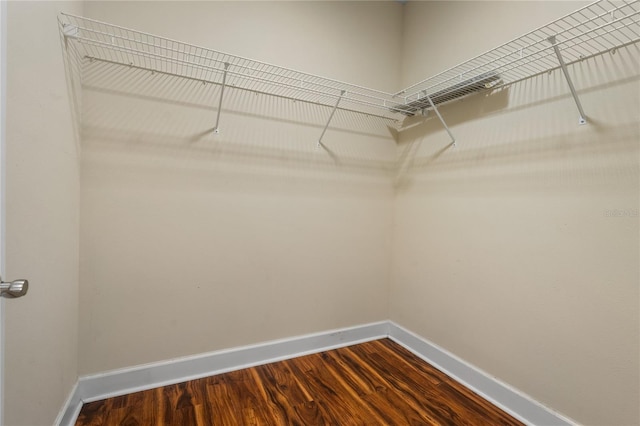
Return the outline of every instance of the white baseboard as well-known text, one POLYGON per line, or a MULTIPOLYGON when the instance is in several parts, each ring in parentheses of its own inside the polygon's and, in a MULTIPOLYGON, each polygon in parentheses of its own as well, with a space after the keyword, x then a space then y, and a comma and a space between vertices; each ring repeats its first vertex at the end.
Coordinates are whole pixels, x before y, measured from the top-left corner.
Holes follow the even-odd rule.
POLYGON ((73 426, 83 403, 154 388, 286 359, 388 337, 398 343, 502 409, 527 424, 544 426, 557 425, 573 425, 577 423, 545 407, 528 396, 509 386, 431 342, 390 321, 379 322, 295 337, 148 364, 80 377, 56 421, 58 426, 73 426))
POLYGON ((266 342, 258 344, 142 365, 80 377, 77 385, 62 411, 56 425, 63 426, 73 425, 79 413, 82 403, 89 402, 177 383, 231 371, 319 352, 387 337, 389 322, 379 322, 266 342))
POLYGON ((72 426, 74 425, 82 407, 83 403, 80 397, 79 390, 79 384, 77 381, 71 391, 65 403, 59 413, 55 421, 54 425, 63 426, 72 426))
POLYGON ((389 320, 389 338, 395 341, 482 397, 526 424, 545 426, 576 425, 576 422, 544 406, 527 395, 508 385, 435 344, 407 330, 389 320))

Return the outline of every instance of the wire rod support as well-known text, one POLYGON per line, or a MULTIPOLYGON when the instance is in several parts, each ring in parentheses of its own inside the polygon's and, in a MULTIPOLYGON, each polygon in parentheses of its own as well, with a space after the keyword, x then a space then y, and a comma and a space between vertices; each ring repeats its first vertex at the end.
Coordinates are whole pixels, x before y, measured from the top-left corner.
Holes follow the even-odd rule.
POLYGON ((352 111, 369 116, 398 122, 421 111, 425 114, 432 106, 454 143, 455 138, 435 107, 478 92, 507 86, 561 67, 579 111, 581 125, 587 120, 566 67, 570 64, 640 42, 640 0, 597 0, 557 19, 439 73, 398 91, 386 92, 239 56, 75 15, 61 14, 58 19, 61 34, 64 38, 64 53, 77 62, 80 81, 86 69, 93 60, 97 60, 198 81, 206 81, 221 86, 214 130, 218 134, 224 95, 227 87, 325 106, 330 109, 335 105, 318 141, 320 145, 336 110, 352 111), (492 81, 483 81, 490 76, 492 81))
POLYGON ((425 92, 425 96, 436 114, 441 123, 449 135, 451 139, 453 147, 454 146, 456 146, 456 140, 454 136, 447 125, 440 113, 438 109, 433 102, 430 96, 425 92))
POLYGON ((215 126, 213 131, 217 134, 221 131, 219 129, 219 124, 224 93, 226 85, 227 73, 230 64, 226 61, 224 64, 224 70, 221 87, 221 90, 219 98, 217 113, 215 126))
POLYGON ((558 59, 559 63, 569 87, 570 90, 575 102, 580 115, 579 120, 579 124, 582 125, 586 124, 587 120, 579 98, 569 74, 567 67, 561 54, 556 41, 556 36, 554 35, 548 38, 549 43, 551 44, 558 59))
POLYGON ((319 138, 317 143, 316 150, 317 148, 318 150, 322 143, 322 140, 335 113, 342 98, 346 92, 345 90, 342 90, 341 93, 336 102, 329 117, 319 138))

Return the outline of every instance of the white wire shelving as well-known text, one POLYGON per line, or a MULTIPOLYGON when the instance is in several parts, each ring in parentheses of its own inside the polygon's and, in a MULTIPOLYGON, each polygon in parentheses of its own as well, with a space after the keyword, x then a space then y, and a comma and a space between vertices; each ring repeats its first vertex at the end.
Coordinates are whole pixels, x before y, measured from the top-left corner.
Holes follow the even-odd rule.
POLYGON ((587 120, 568 72, 567 65, 640 41, 640 0, 599 0, 495 48, 395 93, 390 93, 294 70, 82 17, 68 14, 60 14, 59 27, 65 41, 66 52, 82 65, 88 61, 101 61, 221 85, 215 128, 217 132, 226 87, 245 90, 330 107, 331 113, 319 139, 320 143, 336 110, 341 109, 397 121, 433 108, 455 144, 455 140, 436 106, 484 90, 493 90, 561 67, 579 111, 582 124, 587 120))
POLYGON ((59 18, 60 29, 67 43, 67 48, 73 49, 76 57, 82 60, 108 62, 225 86, 307 102, 318 103, 333 106, 339 99, 341 109, 351 109, 388 118, 393 118, 391 106, 399 101, 393 94, 327 78, 170 39, 78 16, 62 13, 59 18))
POLYGON ((430 106, 426 95, 441 104, 477 91, 481 88, 489 88, 509 85, 530 77, 562 67, 566 71, 565 65, 573 63, 638 42, 640 38, 640 1, 636 0, 601 0, 590 4, 541 27, 400 91, 396 95, 403 97, 404 103, 400 108, 405 108, 408 114, 414 113, 418 110, 430 106))

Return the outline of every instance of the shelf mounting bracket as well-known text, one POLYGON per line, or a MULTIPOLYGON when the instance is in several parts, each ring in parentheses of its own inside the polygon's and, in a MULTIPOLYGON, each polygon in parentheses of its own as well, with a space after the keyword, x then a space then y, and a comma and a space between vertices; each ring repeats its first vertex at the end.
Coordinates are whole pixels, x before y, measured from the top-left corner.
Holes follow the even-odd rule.
POLYGON ((227 72, 230 64, 226 61, 224 64, 224 70, 219 100, 217 113, 215 126, 213 131, 216 135, 220 132, 219 125, 220 120, 221 108, 223 100, 224 93, 226 85, 227 72))
POLYGON ((426 92, 427 91, 423 91, 424 97, 426 97, 441 123, 447 132, 451 139, 453 147, 454 146, 456 146, 456 140, 437 108, 433 102, 431 98, 426 92))
POLYGON ((323 138, 334 115, 342 98, 346 92, 345 90, 342 90, 334 106, 325 126, 318 140, 316 148, 318 150, 322 142, 322 138, 323 138))
POLYGON ((553 48, 558 60, 570 90, 575 102, 580 115, 578 121, 580 125, 586 124, 587 120, 580 101, 572 81, 568 72, 567 67, 563 59, 557 44, 555 34, 547 39, 553 48))

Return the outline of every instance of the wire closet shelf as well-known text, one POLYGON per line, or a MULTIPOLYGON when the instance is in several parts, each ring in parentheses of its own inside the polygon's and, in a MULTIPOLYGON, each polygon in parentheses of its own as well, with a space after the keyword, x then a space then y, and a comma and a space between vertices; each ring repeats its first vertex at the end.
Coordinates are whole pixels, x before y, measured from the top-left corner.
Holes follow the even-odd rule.
POLYGON ((67 47, 67 52, 83 63, 87 61, 100 61, 172 75, 218 85, 328 106, 376 116, 387 119, 396 119, 428 109, 451 101, 479 91, 498 88, 561 67, 562 58, 568 65, 640 41, 640 0, 600 0, 462 63, 395 93, 389 93, 238 56, 78 16, 62 13, 59 18, 59 26, 67 47))
POLYGON ((100 61, 220 85, 299 101, 334 106, 339 99, 342 109, 352 109, 356 111, 393 119, 393 111, 389 108, 398 101, 393 94, 303 72, 151 34, 83 17, 62 13, 59 17, 59 27, 67 48, 67 54, 80 62, 80 70, 85 62, 100 61))
POLYGON ((436 103, 443 103, 477 91, 480 87, 485 89, 507 85, 562 67, 554 47, 557 47, 565 64, 571 64, 607 52, 615 53, 616 49, 638 42, 640 38, 640 0, 623 1, 599 0, 558 19, 440 73, 401 90, 395 95, 403 97, 405 109, 411 112, 428 105, 425 100, 426 94, 436 103))

